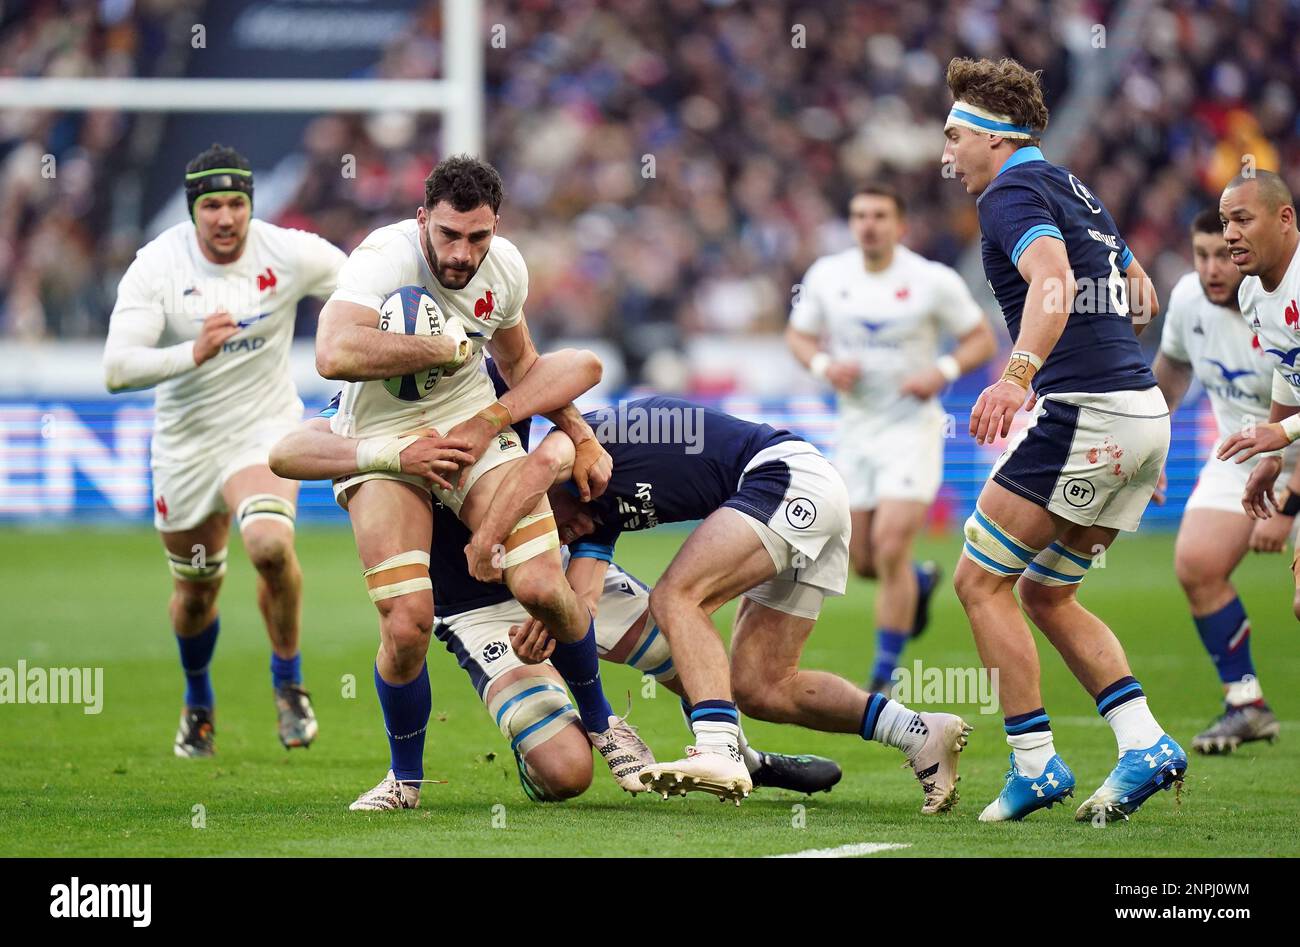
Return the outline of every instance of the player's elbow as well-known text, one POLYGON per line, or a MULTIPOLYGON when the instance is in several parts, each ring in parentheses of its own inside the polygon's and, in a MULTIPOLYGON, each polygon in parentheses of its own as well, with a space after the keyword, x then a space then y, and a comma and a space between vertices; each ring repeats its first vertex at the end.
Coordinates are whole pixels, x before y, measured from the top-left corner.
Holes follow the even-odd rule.
POLYGON ((106 390, 110 393, 118 393, 126 390, 131 387, 130 381, 126 376, 124 361, 112 353, 107 353, 103 360, 103 374, 106 390))
POLYGON ((589 350, 578 350, 576 354, 576 373, 581 377, 585 390, 589 390, 599 384, 603 377, 603 365, 597 354, 589 350))
POLYGON ((347 366, 341 348, 335 340, 329 335, 319 335, 316 341, 315 352, 315 363, 318 374, 325 379, 336 380, 346 380, 347 366))
POLYGON ((274 474, 285 479, 297 479, 293 474, 291 458, 292 454, 290 450, 293 435, 289 434, 278 440, 271 448, 268 454, 268 465, 274 474))
POLYGON ((546 437, 533 453, 532 458, 545 472, 550 484, 561 483, 569 479, 572 474, 572 468, 575 457, 575 448, 572 439, 562 432, 556 431, 546 437))

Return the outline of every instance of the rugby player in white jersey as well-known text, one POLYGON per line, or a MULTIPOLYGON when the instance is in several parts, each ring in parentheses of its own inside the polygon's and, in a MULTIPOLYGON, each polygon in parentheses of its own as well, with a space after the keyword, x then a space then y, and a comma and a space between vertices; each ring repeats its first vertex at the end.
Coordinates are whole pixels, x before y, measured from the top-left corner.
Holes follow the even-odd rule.
MULTIPOLYGON (((1225 440, 1216 456, 1242 463, 1259 454, 1264 454, 1247 480, 1241 503, 1252 519, 1263 519, 1300 510, 1294 491, 1279 501, 1273 489, 1283 468, 1282 451, 1300 437, 1300 292, 1300 237, 1293 194, 1279 175, 1263 170, 1231 180, 1221 196, 1219 208, 1230 256, 1242 278, 1237 298, 1242 315, 1275 367, 1268 423, 1246 427, 1225 440)), ((1300 574, 1294 557, 1291 567, 1296 580, 1295 613, 1300 619, 1300 574)))
MULTIPOLYGON (((1224 691, 1224 713, 1193 740, 1193 748, 1202 753, 1231 753, 1243 742, 1276 738, 1280 725, 1263 698, 1250 648, 1251 625, 1230 576, 1248 551, 1281 553, 1294 524, 1294 513, 1253 520, 1243 512, 1241 500, 1248 477, 1260 459, 1239 465, 1216 458, 1213 450, 1203 466, 1180 523, 1175 552, 1175 570, 1186 595, 1200 637, 1218 672, 1224 691)), ((1267 423, 1275 360, 1264 351, 1237 308, 1237 293, 1241 278, 1230 259, 1217 209, 1198 213, 1191 228, 1195 271, 1184 276, 1173 289, 1153 371, 1172 412, 1178 408, 1194 376, 1209 395, 1218 431, 1216 446, 1245 425, 1267 423)), ((1295 448, 1286 451, 1283 478, 1295 473, 1295 448)))
MULTIPOLYGON (((440 161, 426 180, 426 197, 415 218, 375 230, 352 253, 340 274, 338 288, 323 310, 317 338, 317 366, 323 376, 347 382, 331 429, 341 436, 359 438, 356 469, 362 472, 336 481, 334 493, 351 518, 369 594, 380 614, 380 642, 374 680, 391 734, 412 734, 431 699, 423 656, 433 624, 434 602, 428 571, 433 525, 430 487, 424 479, 401 471, 401 455, 416 430, 438 430, 469 455, 461 476, 432 492, 472 530, 478 525, 512 467, 526 456, 510 424, 526 402, 534 412, 546 414, 579 444, 575 476, 586 495, 599 494, 609 475, 609 459, 571 402, 583 389, 539 364, 523 313, 529 275, 517 248, 496 232, 503 185, 494 167, 459 154, 440 161), (380 310, 386 297, 404 286, 420 286, 441 308, 446 325, 441 335, 404 335, 380 329, 380 310), (420 401, 404 401, 388 392, 381 380, 439 368, 437 386, 420 401), (483 374, 480 337, 514 390, 498 401, 488 376, 483 374)), ((544 498, 512 530, 501 551, 506 583, 515 598, 550 630, 559 643, 551 660, 573 693, 583 723, 620 785, 634 793, 643 789, 636 775, 651 755, 634 731, 613 713, 601 689, 594 621, 564 578, 553 516, 544 498)))
POLYGON ((302 579, 293 544, 298 484, 272 475, 266 459, 270 445, 301 421, 303 407, 290 376, 288 357, 298 302, 305 296, 328 297, 346 255, 318 236, 252 219, 253 178, 249 162, 235 150, 214 144, 188 164, 184 183, 192 220, 177 224, 143 247, 121 280, 102 359, 110 392, 156 388, 156 418, 151 450, 156 527, 162 536, 174 585, 169 612, 187 682, 185 704, 173 749, 179 757, 211 756, 214 751, 214 699, 208 670, 219 631, 217 597, 226 568, 228 531, 233 513, 248 555, 257 572, 257 599, 272 646, 271 664, 280 739, 286 747, 310 745, 318 728, 300 670, 299 626, 302 579))
POLYGON ((785 337, 797 360, 836 389, 841 421, 835 462, 849 490, 851 521, 850 560, 857 575, 880 580, 875 609, 877 643, 869 689, 887 693, 893 672, 907 640, 925 630, 929 600, 939 583, 939 566, 935 562, 913 563, 912 546, 942 481, 945 414, 937 396, 950 383, 985 364, 997 352, 994 334, 961 277, 951 268, 926 259, 898 242, 905 232, 904 205, 896 190, 877 183, 861 186, 849 202, 849 224, 857 247, 817 259, 803 278, 785 337), (958 343, 950 354, 938 354, 942 337, 954 336, 958 343))

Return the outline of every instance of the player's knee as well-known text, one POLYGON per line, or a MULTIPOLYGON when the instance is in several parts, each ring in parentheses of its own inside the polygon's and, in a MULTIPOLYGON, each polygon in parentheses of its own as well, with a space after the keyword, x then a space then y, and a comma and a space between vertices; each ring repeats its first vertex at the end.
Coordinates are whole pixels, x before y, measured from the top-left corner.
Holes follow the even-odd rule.
POLYGON ((296 561, 291 537, 278 532, 262 531, 255 533, 248 531, 243 537, 247 553, 251 563, 259 574, 268 578, 277 578, 291 570, 296 561))
POLYGON ((591 751, 586 741, 566 740, 555 738, 526 755, 525 760, 533 783, 547 801, 561 801, 579 796, 590 787, 593 774, 591 751))
POLYGON ((1175 572, 1179 582, 1187 594, 1194 595, 1199 591, 1227 580, 1227 575, 1224 569, 1210 556, 1205 555, 1202 551, 1180 547, 1175 552, 1175 572))
POLYGON ((560 610, 567 585, 562 573, 557 569, 545 568, 534 559, 529 568, 521 568, 512 576, 511 591, 520 603, 531 612, 540 610, 551 615, 560 610))
POLYGON ((193 621, 202 619, 208 615, 215 606, 219 589, 219 582, 204 585, 184 584, 179 586, 173 596, 173 607, 178 617, 184 621, 193 621))
POLYGON ((862 578, 871 579, 876 578, 876 567, 870 550, 856 549, 850 547, 850 563, 856 575, 862 578))
POLYGON ((910 538, 898 531, 883 534, 873 541, 873 567, 876 572, 888 573, 910 565, 910 538))
POLYGON ((669 635, 666 624, 674 624, 669 617, 687 610, 701 608, 701 603, 698 597, 689 590, 681 587, 671 580, 662 580, 650 590, 649 603, 651 612, 659 623, 660 630, 669 635))
POLYGON ((433 623, 433 603, 430 595, 410 594, 382 600, 376 603, 380 613, 382 639, 395 658, 403 659, 416 654, 422 659, 427 650, 433 623))
POLYGON ((1040 628, 1051 626, 1057 609, 1071 602, 1074 597, 1075 587, 1050 587, 1022 576, 1017 584, 1016 589, 1021 606, 1030 620, 1040 628))

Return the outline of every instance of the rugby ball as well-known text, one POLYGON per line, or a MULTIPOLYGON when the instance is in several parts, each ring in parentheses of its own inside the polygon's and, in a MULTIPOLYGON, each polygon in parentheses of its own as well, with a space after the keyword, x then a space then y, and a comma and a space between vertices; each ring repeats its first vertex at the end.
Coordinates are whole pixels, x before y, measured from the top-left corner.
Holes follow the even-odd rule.
MULTIPOLYGON (((401 287, 385 299, 380 310, 380 329, 398 334, 421 336, 434 336, 443 334, 447 319, 438 304, 423 287, 412 285, 401 287)), ((429 397, 443 373, 439 366, 415 373, 384 379, 382 384, 390 394, 403 401, 414 402, 429 397)))

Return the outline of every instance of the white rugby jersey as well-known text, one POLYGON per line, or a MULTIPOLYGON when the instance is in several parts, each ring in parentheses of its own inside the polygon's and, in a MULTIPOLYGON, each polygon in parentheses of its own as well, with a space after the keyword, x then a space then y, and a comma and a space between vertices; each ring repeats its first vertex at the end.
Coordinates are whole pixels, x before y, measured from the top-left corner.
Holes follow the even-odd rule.
MULTIPOLYGON (((449 291, 434 277, 420 246, 418 221, 410 219, 373 231, 353 252, 341 271, 333 298, 379 310, 385 298, 404 285, 419 285, 438 302, 446 318, 459 320, 467 333, 480 333, 486 342, 498 328, 513 328, 521 319, 529 281, 526 266, 516 246, 502 236, 493 236, 489 250, 477 272, 463 289, 449 291)), ((404 401, 389 393, 381 380, 348 383, 343 387, 338 411, 331 420, 332 431, 344 436, 394 435, 432 425, 445 434, 448 420, 467 416, 497 400, 493 384, 481 367, 483 359, 481 343, 474 346, 474 354, 453 376, 440 378, 431 394, 419 402, 404 401)))
POLYGON ((1300 403, 1300 248, 1294 252, 1284 277, 1272 293, 1265 292, 1258 276, 1245 276, 1238 290, 1238 299, 1242 315, 1258 337, 1262 348, 1270 357, 1276 372, 1292 388, 1292 403, 1300 403))
POLYGON ((1196 273, 1192 271, 1181 278, 1170 294, 1159 348, 1167 357, 1191 365, 1195 375, 1209 396, 1221 440, 1253 422, 1266 421, 1270 411, 1272 379, 1275 361, 1255 342, 1255 334, 1238 312, 1211 302, 1206 296, 1196 273))
POLYGON ((201 253, 194 223, 187 221, 175 225, 141 248, 120 282, 105 347, 105 370, 111 389, 156 387, 152 453, 155 461, 182 462, 219 451, 260 419, 303 412, 288 365, 297 305, 304 296, 327 298, 335 287, 337 274, 347 258, 343 252, 319 236, 252 218, 242 255, 233 264, 212 264, 201 253), (196 368, 192 348, 206 316, 226 310, 242 327, 213 358, 196 368))
POLYGON ((797 331, 829 337, 829 354, 835 359, 857 361, 863 372, 853 393, 836 392, 844 423, 858 428, 876 429, 910 421, 936 418, 942 412, 937 398, 922 401, 899 394, 899 384, 911 373, 933 366, 939 355, 940 334, 964 335, 979 325, 984 316, 957 271, 898 245, 890 265, 881 272, 868 272, 861 250, 857 247, 817 259, 806 274, 789 322, 797 331))

